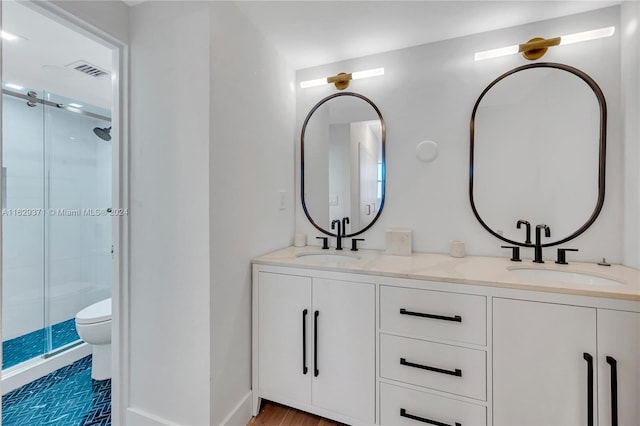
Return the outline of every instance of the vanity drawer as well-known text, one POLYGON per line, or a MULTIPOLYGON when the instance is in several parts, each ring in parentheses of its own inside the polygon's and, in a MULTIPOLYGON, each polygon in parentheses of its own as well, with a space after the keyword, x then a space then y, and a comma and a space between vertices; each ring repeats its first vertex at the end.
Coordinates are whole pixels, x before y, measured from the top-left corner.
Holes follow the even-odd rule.
POLYGON ((459 424, 463 426, 486 426, 486 407, 412 390, 392 385, 380 383, 380 425, 408 425, 415 426, 421 424, 444 424, 452 426, 459 424))
POLYGON ((486 400, 486 351, 471 349, 384 334, 380 334, 380 376, 386 378, 481 400, 486 400))
POLYGON ((422 338, 437 338, 480 345, 486 345, 486 298, 482 296, 469 295, 427 290, 380 286, 380 326, 383 331, 395 332, 422 338))

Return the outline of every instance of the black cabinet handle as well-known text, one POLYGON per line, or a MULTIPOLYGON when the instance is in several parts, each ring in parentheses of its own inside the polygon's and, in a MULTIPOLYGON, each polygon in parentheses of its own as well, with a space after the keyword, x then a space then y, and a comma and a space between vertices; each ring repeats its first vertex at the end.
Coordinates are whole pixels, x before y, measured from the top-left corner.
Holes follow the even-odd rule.
POLYGON ((408 311, 402 307, 400 310, 400 314, 420 317, 427 318, 442 320, 456 322, 462 322, 462 317, 457 315, 452 317, 430 314, 408 311))
POLYGON ((303 310, 302 321, 302 336, 303 334, 302 341, 303 365, 303 374, 305 374, 306 375, 308 370, 306 360, 306 317, 308 313, 308 312, 307 308, 303 310))
POLYGON ((453 376, 462 377, 462 372, 460 369, 450 370, 442 369, 414 363, 406 361, 406 358, 400 358, 400 364, 406 366, 422 369, 439 373, 453 376))
POLYGON ((319 375, 318 364, 318 320, 319 312, 317 309, 314 313, 314 377, 317 377, 319 375))
POLYGON ((584 360, 586 360, 587 364, 587 422, 587 426, 594 426, 593 420, 594 422, 593 413, 594 405, 593 382, 594 378, 593 369, 593 358, 590 354, 585 352, 583 355, 584 360))
POLYGON ((618 426, 618 406, 617 383, 617 362, 614 358, 610 356, 606 356, 606 362, 610 365, 611 369, 611 414, 612 418, 611 422, 611 426, 618 426))
MULTIPOLYGON (((405 409, 401 407, 400 412, 400 416, 426 423, 438 426, 451 426, 451 425, 422 417, 414 415, 407 413, 405 409)), ((454 426, 462 426, 461 423, 456 422, 454 426)))

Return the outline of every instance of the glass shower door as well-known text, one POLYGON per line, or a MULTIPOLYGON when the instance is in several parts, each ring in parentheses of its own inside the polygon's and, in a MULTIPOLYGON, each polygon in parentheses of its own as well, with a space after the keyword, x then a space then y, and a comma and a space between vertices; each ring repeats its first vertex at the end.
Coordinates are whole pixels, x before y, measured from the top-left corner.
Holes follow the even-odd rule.
POLYGON ((94 129, 107 129, 110 125, 106 112, 85 104, 75 112, 56 107, 56 104, 70 105, 76 101, 46 93, 45 98, 48 102, 45 108, 45 204, 49 211, 45 224, 45 324, 47 332, 47 353, 55 353, 59 349, 78 340, 74 322, 76 313, 93 303, 111 297, 111 216, 109 211, 111 206, 111 142, 100 137, 94 129))
MULTIPOLYGON (((3 234, 2 244, 3 254, 2 272, 3 284, 2 328, 3 348, 3 370, 43 354, 45 349, 44 292, 44 231, 46 214, 44 200, 44 105, 33 97, 26 96, 27 90, 13 91, 4 89, 2 97, 3 103, 3 152, 2 171, 3 175, 2 208, 3 234)), ((39 92, 37 98, 43 98, 39 92)))
POLYGON ((112 173, 109 111, 43 92, 12 91, 3 86, 3 182, 2 217, 3 223, 2 308, 3 370, 34 358, 47 357, 80 342, 75 326, 75 315, 86 307, 111 295, 111 179, 112 173))

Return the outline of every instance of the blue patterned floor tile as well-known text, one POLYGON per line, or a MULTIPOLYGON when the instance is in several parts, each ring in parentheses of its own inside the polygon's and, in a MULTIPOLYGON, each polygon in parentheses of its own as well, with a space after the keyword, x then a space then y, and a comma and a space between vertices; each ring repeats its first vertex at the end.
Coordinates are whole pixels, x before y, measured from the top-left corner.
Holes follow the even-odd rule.
POLYGON ((97 381, 91 379, 91 355, 55 371, 46 376, 13 391, 2 397, 2 426, 37 426, 44 425, 67 426, 76 425, 107 426, 111 424, 111 380, 97 381))
POLYGON ((15 338, 6 341, 2 343, 3 358, 2 369, 8 368, 41 355, 47 351, 46 346, 46 340, 49 333, 51 334, 52 351, 65 345, 80 339, 77 333, 75 325, 75 317, 71 319, 55 324, 49 328, 43 328, 15 338))

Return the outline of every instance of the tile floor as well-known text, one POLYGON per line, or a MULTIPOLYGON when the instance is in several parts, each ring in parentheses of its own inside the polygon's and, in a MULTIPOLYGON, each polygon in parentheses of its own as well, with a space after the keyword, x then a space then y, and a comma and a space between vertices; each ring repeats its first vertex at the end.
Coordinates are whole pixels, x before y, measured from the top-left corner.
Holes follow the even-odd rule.
POLYGON ((2 369, 5 369, 41 355, 45 352, 46 339, 50 330, 50 335, 52 350, 59 348, 69 343, 76 341, 80 339, 76 331, 75 322, 75 317, 68 320, 55 324, 49 328, 40 329, 24 335, 6 341, 2 343, 2 350, 3 356, 2 365, 2 369))
POLYGON ((66 426, 79 425, 106 426, 111 424, 111 380, 97 381, 91 379, 91 355, 55 371, 44 377, 6 394, 2 398, 2 426, 36 426, 45 425, 66 426))

